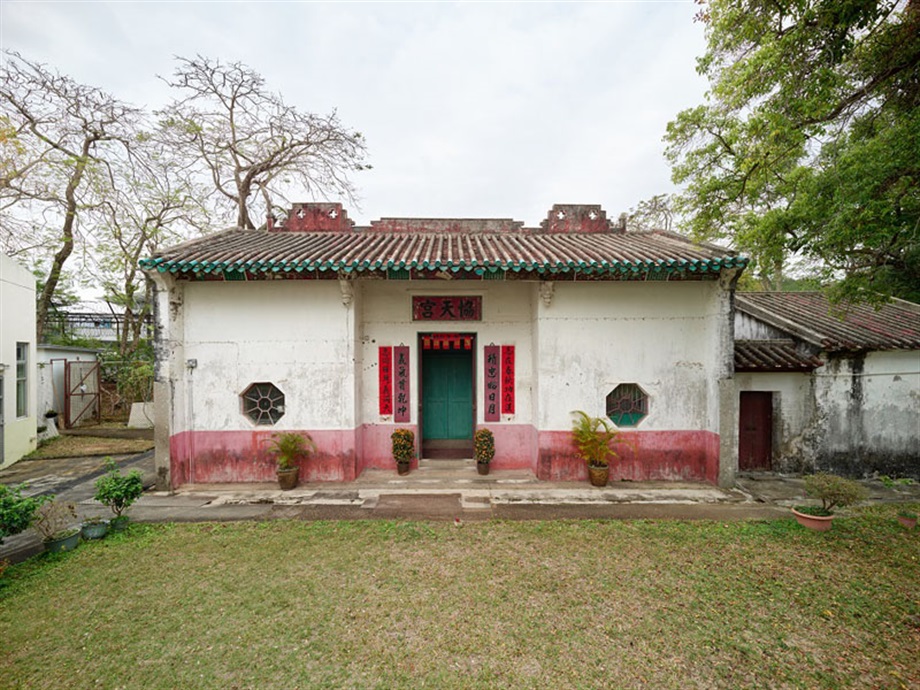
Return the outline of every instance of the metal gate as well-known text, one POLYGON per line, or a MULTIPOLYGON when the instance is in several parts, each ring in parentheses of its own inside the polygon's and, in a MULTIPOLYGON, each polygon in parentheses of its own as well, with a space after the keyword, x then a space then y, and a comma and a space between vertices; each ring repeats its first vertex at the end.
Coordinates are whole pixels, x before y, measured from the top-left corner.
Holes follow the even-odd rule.
POLYGON ((97 423, 101 422, 100 385, 100 374, 99 361, 72 361, 66 360, 65 365, 65 374, 64 427, 69 428, 93 422, 97 423))

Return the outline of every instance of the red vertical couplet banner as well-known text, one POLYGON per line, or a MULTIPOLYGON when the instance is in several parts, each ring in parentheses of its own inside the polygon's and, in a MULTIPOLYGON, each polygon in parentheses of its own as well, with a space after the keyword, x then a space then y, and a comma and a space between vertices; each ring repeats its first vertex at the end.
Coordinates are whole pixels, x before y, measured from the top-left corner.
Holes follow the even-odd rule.
POLYGON ((393 390, 392 367, 392 352, 393 348, 389 346, 383 346, 379 348, 379 415, 389 415, 393 414, 393 390))
POLYGON ((395 370, 395 403, 394 422, 399 423, 408 423, 410 419, 410 387, 409 364, 409 346, 398 346, 394 348, 395 370))
POLYGON ((504 414, 514 414, 515 404, 515 346, 509 345, 507 346, 501 346, 501 412, 504 414))
POLYGON ((484 417, 485 422, 496 422, 500 420, 500 346, 491 345, 484 348, 484 384, 485 404, 484 417))

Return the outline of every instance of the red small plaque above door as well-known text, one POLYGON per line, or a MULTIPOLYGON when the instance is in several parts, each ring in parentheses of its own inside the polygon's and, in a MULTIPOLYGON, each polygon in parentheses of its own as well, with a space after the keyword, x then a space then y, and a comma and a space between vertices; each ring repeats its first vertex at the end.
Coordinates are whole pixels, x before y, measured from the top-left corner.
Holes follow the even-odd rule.
POLYGON ((482 296, 413 296, 413 321, 482 321, 482 296))

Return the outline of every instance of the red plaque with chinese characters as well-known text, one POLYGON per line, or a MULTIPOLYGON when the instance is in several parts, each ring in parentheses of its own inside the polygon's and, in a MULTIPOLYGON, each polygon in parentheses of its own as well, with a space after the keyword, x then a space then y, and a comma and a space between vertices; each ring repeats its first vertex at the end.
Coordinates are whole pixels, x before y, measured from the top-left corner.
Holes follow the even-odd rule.
POLYGON ((379 349, 379 415, 389 415, 393 414, 393 390, 392 367, 392 352, 393 348, 388 346, 381 346, 379 349))
POLYGON ((504 414, 514 414, 515 402, 515 346, 509 345, 507 346, 501 346, 501 412, 504 414))
POLYGON ((440 297, 426 296, 413 296, 413 321, 480 321, 482 317, 482 296, 444 296, 440 297))
POLYGON ((394 422, 399 423, 408 423, 410 419, 410 399, 409 346, 396 346, 394 350, 395 371, 394 382, 394 422))
POLYGON ((484 417, 485 422, 495 422, 500 421, 500 346, 491 345, 484 348, 484 400, 485 404, 484 417))

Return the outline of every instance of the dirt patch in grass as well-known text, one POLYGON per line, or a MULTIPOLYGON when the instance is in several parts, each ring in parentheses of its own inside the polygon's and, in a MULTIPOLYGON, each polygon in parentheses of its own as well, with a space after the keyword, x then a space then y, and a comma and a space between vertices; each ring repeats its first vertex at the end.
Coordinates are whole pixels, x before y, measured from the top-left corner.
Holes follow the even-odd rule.
POLYGON ((368 688, 865 688, 911 688, 920 685, 920 590, 919 531, 903 531, 886 511, 868 511, 839 521, 830 534, 807 533, 790 520, 738 523, 621 521, 468 523, 460 529, 442 522, 288 522, 136 526, 130 531, 58 558, 42 558, 8 569, 0 596, 0 677, 12 687, 277 688, 349 687, 368 688))
POLYGON ((154 448, 154 441, 146 439, 127 439, 86 436, 62 435, 44 443, 37 449, 25 457, 32 459, 46 459, 53 458, 135 454, 154 448))

